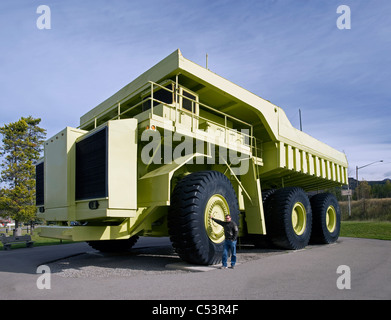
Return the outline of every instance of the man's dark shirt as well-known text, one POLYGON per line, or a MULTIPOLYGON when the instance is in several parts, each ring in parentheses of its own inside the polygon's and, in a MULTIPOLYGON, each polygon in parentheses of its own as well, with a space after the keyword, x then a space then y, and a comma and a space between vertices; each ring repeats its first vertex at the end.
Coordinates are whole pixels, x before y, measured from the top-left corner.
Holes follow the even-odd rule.
POLYGON ((225 228, 224 229, 225 239, 227 240, 236 241, 237 239, 238 231, 238 227, 235 222, 231 220, 230 222, 223 221, 213 218, 211 219, 225 228))

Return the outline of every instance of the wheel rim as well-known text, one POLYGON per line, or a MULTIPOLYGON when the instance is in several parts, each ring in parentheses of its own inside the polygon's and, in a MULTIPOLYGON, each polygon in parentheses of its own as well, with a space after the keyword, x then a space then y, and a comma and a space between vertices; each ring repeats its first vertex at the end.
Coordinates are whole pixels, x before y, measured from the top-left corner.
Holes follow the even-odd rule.
POLYGON ((327 210, 326 215, 326 224, 327 230, 331 233, 335 231, 337 222, 337 217, 335 208, 331 205, 330 205, 327 210))
POLYGON ((229 214, 229 207, 227 202, 224 197, 218 194, 215 194, 209 199, 205 209, 204 217, 205 219, 205 226, 206 232, 210 240, 216 243, 221 243, 224 239, 224 230, 222 226, 218 224, 209 217, 211 216, 216 219, 220 220, 225 221, 225 216, 229 214))
POLYGON ((292 223, 293 229, 297 236, 298 235, 302 235, 304 232, 306 228, 306 223, 307 219, 306 214, 306 210, 304 206, 301 202, 296 202, 292 210, 292 223))

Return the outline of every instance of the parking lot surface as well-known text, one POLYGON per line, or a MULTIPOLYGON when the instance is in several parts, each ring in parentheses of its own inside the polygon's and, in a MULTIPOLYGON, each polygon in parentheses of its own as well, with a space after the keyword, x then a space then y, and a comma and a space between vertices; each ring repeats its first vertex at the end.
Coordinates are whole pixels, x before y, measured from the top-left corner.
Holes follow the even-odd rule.
POLYGON ((151 299, 216 299, 220 300, 263 299, 391 299, 391 241, 345 238, 341 238, 336 244, 319 246, 308 246, 305 250, 289 251, 270 249, 257 249, 251 246, 243 246, 238 249, 238 263, 235 269, 221 270, 216 266, 201 267, 189 265, 181 261, 172 248, 168 238, 155 239, 151 238, 141 238, 135 247, 127 253, 115 254, 106 254, 98 252, 84 243, 80 243, 0 251, 0 299, 151 299), (45 266, 50 273, 43 273, 38 266, 45 266))

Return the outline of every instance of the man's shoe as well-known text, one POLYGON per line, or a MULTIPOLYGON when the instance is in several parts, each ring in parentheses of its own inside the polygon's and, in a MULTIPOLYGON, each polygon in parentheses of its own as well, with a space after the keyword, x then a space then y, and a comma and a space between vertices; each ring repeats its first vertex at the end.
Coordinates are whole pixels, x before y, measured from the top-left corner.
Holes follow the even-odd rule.
POLYGON ((233 265, 229 268, 234 269, 234 266, 233 265))
POLYGON ((227 269, 227 267, 225 266, 221 266, 220 269, 227 269))

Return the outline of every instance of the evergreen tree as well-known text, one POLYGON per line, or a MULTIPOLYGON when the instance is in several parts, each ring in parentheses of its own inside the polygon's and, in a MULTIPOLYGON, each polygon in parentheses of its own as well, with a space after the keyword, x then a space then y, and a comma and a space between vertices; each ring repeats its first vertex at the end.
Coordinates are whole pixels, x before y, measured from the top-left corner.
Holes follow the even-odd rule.
POLYGON ((35 202, 35 169, 34 162, 39 159, 43 146, 44 139, 46 135, 46 130, 38 126, 41 120, 30 116, 26 118, 23 117, 17 121, 0 127, 0 133, 3 137, 2 141, 3 143, 0 147, 0 155, 2 158, 0 181, 4 186, 0 193, 0 209, 8 216, 16 221, 16 229, 19 221, 26 222, 34 219, 36 211, 35 202))

